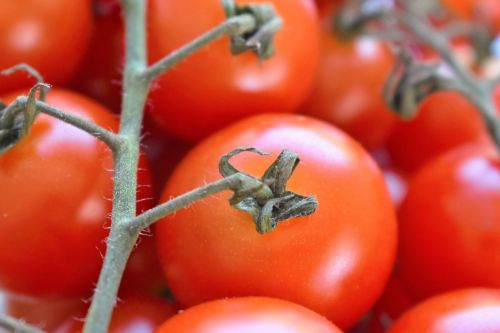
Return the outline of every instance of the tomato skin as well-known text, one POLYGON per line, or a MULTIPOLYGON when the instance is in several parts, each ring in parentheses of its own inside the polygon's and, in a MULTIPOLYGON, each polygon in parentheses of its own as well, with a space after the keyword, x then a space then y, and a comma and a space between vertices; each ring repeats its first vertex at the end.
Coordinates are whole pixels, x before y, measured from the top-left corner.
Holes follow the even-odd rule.
POLYGON ((94 28, 89 46, 82 63, 72 82, 69 84, 71 88, 83 93, 102 103, 108 107, 113 111, 119 113, 121 104, 121 86, 124 55, 124 29, 118 2, 102 1, 95 4, 97 13, 94 28))
POLYGON ((369 148, 375 148, 381 145, 387 140, 396 121, 396 117, 385 104, 382 94, 383 85, 394 64, 394 58, 387 46, 383 43, 372 38, 363 37, 350 41, 342 41, 333 35, 330 22, 333 12, 325 9, 324 20, 329 23, 323 27, 321 40, 320 69, 314 89, 303 109, 304 113, 327 121, 338 126, 358 140, 365 146, 369 148))
POLYGON ((248 118, 221 131, 196 146, 178 166, 167 184, 162 199, 166 200, 208 182, 220 179, 217 166, 219 157, 239 146, 253 146, 273 154, 266 157, 249 154, 233 157, 235 166, 252 175, 261 175, 283 148, 298 153, 302 161, 290 180, 288 189, 306 195, 315 195, 319 202, 318 210, 312 215, 283 222, 273 232, 263 235, 257 233, 249 215, 231 208, 227 201, 229 193, 217 194, 166 218, 157 225, 157 245, 168 285, 181 305, 188 306, 223 297, 253 295, 282 298, 305 306, 325 316, 341 328, 350 326, 373 304, 381 292, 392 268, 396 242, 396 227, 393 208, 379 170, 361 146, 333 126, 305 116, 269 114, 248 118))
POLYGON ((500 332, 500 291, 493 289, 464 289, 436 296, 419 304, 404 314, 387 333, 411 333, 415 332, 440 333, 473 333, 500 332))
MULTIPOLYGON (((259 113, 274 112, 291 112, 298 108, 310 91, 317 68, 319 47, 317 15, 314 0, 242 0, 237 4, 256 3, 271 3, 285 22, 283 28, 277 33, 275 41, 276 54, 270 59, 261 63, 251 51, 234 57, 230 52, 229 39, 225 38, 211 44, 182 62, 157 81, 150 95, 150 111, 152 116, 167 133, 185 140, 194 142, 237 120, 259 113)), ((219 0, 190 0, 186 1, 166 0, 151 0, 149 8, 149 52, 151 61, 157 60, 224 21, 224 10, 219 0)))
MULTIPOLYGON (((0 210, 1 214, 0 233, 0 285, 11 293, 42 297, 84 297, 91 293, 101 267, 110 216, 112 191, 112 153, 101 141, 80 130, 57 119, 41 114, 35 122, 28 136, 0 157, 0 210)), ((83 96, 61 89, 54 89, 47 94, 47 103, 86 118, 109 130, 115 131, 118 126, 117 118, 102 106, 83 96)), ((151 190, 149 168, 141 161, 138 176, 138 212, 151 206, 151 190)), ((0 99, 9 102, 23 92, 18 92, 0 99)))
MULTIPOLYGON (((111 333, 151 333, 156 327, 175 314, 177 311, 173 305, 161 299, 142 297, 133 297, 120 302, 114 310, 108 332, 111 333)), ((81 332, 83 325, 82 320, 76 320, 74 314, 54 333, 74 333, 81 332)), ((81 312, 79 318, 85 316, 81 312)))
POLYGON ((399 265, 401 276, 411 293, 420 298, 428 297, 440 292, 467 287, 500 287, 500 204, 500 160, 497 153, 492 149, 473 146, 460 148, 444 155, 425 166, 411 181, 407 197, 399 212, 400 240, 399 265))
POLYGON ((263 297, 244 297, 218 300, 202 304, 186 310, 168 320, 154 331, 154 333, 209 333, 213 332, 226 333, 232 332, 247 333, 271 332, 276 333, 343 333, 336 326, 320 315, 302 306, 282 300, 263 297))
MULTIPOLYGON (((92 28, 92 9, 90 0, 50 0, 25 0, 21 1, 2 1, 0 5, 0 47, 2 51, 0 57, 0 71, 22 62, 30 65, 35 68, 43 75, 46 82, 56 85, 65 83, 75 72, 86 50, 89 41, 92 28)), ((19 88, 32 86, 36 81, 32 78, 28 79, 24 72, 6 77, 0 76, 0 93, 5 93, 19 88)))
POLYGON ((430 96, 422 103, 414 119, 407 121, 401 121, 394 130, 388 143, 388 147, 395 164, 407 172, 414 172, 431 160, 448 151, 467 143, 482 142, 487 142, 488 135, 479 113, 464 97, 452 92, 441 92, 430 96))
POLYGON ((42 329, 46 332, 54 332, 62 323, 66 321, 68 317, 80 312, 85 308, 81 299, 56 299, 52 300, 33 298, 29 298, 7 297, 5 305, 5 313, 15 318, 19 319, 36 326, 42 329))

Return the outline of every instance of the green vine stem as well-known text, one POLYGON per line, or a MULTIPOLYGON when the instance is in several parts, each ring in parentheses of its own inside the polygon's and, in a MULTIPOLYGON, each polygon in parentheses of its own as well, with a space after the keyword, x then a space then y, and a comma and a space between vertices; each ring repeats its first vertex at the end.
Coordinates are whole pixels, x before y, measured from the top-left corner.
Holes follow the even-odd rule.
POLYGON ((150 217, 158 218, 205 196, 216 190, 223 190, 234 185, 233 180, 223 180, 207 190, 206 186, 191 193, 178 200, 166 204, 168 209, 157 209, 149 216, 144 216, 135 220, 136 204, 137 167, 139 152, 139 139, 144 107, 151 81, 194 52, 223 36, 244 36, 251 33, 258 34, 260 25, 264 26, 256 16, 247 13, 230 17, 225 22, 149 67, 146 61, 146 31, 145 27, 146 9, 145 1, 135 0, 122 0, 123 11, 125 20, 126 50, 123 91, 123 100, 121 122, 118 137, 121 144, 114 151, 114 162, 115 166, 112 223, 103 265, 84 326, 84 333, 103 333, 107 331, 114 306, 116 302, 117 292, 125 266, 143 225, 147 225, 150 217), (140 221, 133 225, 130 221, 140 221))
POLYGON ((415 4, 410 0, 402 0, 406 10, 403 10, 399 21, 407 28, 423 43, 435 50, 454 73, 454 84, 450 90, 454 90, 461 94, 466 98, 474 105, 480 113, 494 143, 500 153, 500 119, 498 115, 497 108, 493 100, 493 93, 496 86, 487 81, 477 78, 461 64, 453 52, 448 39, 441 31, 435 28, 416 14, 415 4))
POLYGON ((0 328, 4 328, 10 332, 19 333, 46 333, 38 328, 28 324, 23 321, 9 316, 5 314, 0 314, 0 328))

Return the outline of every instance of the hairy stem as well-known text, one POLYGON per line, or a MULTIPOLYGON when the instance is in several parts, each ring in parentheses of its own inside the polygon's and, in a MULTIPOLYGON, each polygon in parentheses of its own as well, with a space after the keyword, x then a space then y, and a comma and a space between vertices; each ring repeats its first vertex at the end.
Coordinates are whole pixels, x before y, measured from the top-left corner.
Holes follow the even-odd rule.
POLYGON ((231 18, 184 46, 174 51, 170 54, 156 62, 148 68, 145 74, 146 79, 151 81, 155 79, 190 55, 212 42, 224 36, 231 35, 240 35, 253 30, 256 28, 256 20, 251 14, 244 14, 243 15, 237 16, 231 18))
MULTIPOLYGON (((113 150, 118 149, 120 142, 118 135, 101 127, 93 122, 78 116, 64 111, 40 101, 36 101, 36 107, 37 111, 61 120, 82 130, 97 138, 105 143, 113 150)), ((27 106, 28 102, 28 98, 24 96, 16 97, 16 100, 8 106, 0 122, 0 123, 9 122, 9 118, 15 117, 17 114, 22 112, 27 106)))
POLYGON ((162 204, 143 213, 130 221, 128 226, 130 233, 135 233, 148 227, 163 217, 175 212, 176 211, 208 196, 230 189, 234 189, 242 187, 244 182, 249 181, 248 176, 239 173, 210 183, 181 195, 162 204))
POLYGON ((146 7, 145 1, 133 0, 122 0, 126 31, 126 52, 123 91, 123 100, 121 122, 119 136, 121 144, 114 152, 114 163, 115 167, 112 223, 103 265, 84 327, 84 333, 103 333, 107 332, 112 312, 115 304, 120 281, 130 254, 142 228, 170 212, 183 207, 207 195, 227 189, 237 181, 237 177, 204 187, 163 205, 136 219, 136 194, 140 131, 147 94, 152 80, 205 45, 225 35, 242 34, 256 28, 256 19, 247 13, 230 19, 148 68, 146 60, 146 33, 145 29, 146 7), (134 221, 131 228, 130 221, 134 221))
POLYGON ((17 333, 45 333, 44 331, 34 326, 28 324, 21 320, 16 319, 9 316, 5 314, 0 314, 0 327, 5 329, 10 332, 17 333))

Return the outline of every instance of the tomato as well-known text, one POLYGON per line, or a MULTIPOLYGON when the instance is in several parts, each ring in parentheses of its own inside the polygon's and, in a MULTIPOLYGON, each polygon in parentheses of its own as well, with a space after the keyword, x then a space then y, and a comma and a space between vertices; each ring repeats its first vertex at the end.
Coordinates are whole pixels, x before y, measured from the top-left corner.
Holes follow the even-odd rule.
POLYGON ((393 273, 382 295, 377 302, 377 303, 370 312, 368 316, 361 321, 354 330, 350 331, 350 333, 384 333, 402 313, 411 308, 416 302, 413 297, 408 291, 397 275, 393 273))
MULTIPOLYGON (((304 113, 327 121, 337 125, 369 148, 374 148, 384 143, 388 137, 396 121, 396 117, 385 104, 382 94, 382 88, 394 63, 394 58, 387 46, 381 41, 367 37, 361 37, 352 41, 341 41, 334 36, 330 24, 326 24, 322 33, 322 46, 320 62, 320 69, 313 92, 303 109, 304 113)), ((331 22, 332 11, 326 11, 325 18, 326 22, 331 22)))
POLYGON ((120 297, 125 296, 125 297, 141 295, 158 296, 162 294, 166 288, 156 249, 154 237, 152 233, 148 232, 139 239, 135 248, 130 257, 123 275, 119 293, 120 297))
MULTIPOLYGON (((0 71, 19 63, 27 63, 37 69, 43 75, 46 82, 57 85, 68 81, 77 68, 87 48, 92 28, 92 10, 90 0, 50 0, 25 0, 21 1, 2 1, 0 5, 0 47, 2 51, 0 57, 0 71)), ((27 74, 21 73, 6 77, 0 76, 0 93, 4 93, 18 88, 31 86, 36 80, 27 78, 27 74)))
POLYGON ((96 4, 97 12, 94 29, 91 40, 90 45, 79 70, 70 84, 72 88, 87 95, 109 107, 112 111, 119 112, 121 104, 121 87, 124 51, 124 36, 123 25, 120 14, 118 3, 109 1, 101 1, 96 4))
POLYGON ((400 209, 400 250, 399 267, 401 276, 411 293, 422 298, 453 289, 478 286, 500 288, 500 182, 500 159, 497 152, 483 147, 471 146, 452 151, 427 164, 411 181, 407 197, 400 209))
POLYGON ((420 304, 406 312, 394 325, 388 332, 393 333, 424 332, 431 333, 475 333, 500 332, 500 291, 492 289, 466 289, 451 292, 434 297, 420 304))
POLYGON ((408 172, 415 172, 427 162, 450 150, 466 143, 487 141, 487 133, 479 112, 463 97, 453 92, 440 92, 425 99, 419 109, 415 118, 409 121, 398 124, 391 136, 388 145, 391 155, 396 165, 408 172))
POLYGON ((257 233, 250 215, 232 208, 227 201, 229 193, 220 193, 166 218, 157 224, 157 245, 168 285, 181 305, 188 306, 223 297, 255 295, 282 298, 305 306, 327 317, 340 327, 349 327, 374 303, 381 292, 392 268, 396 241, 396 228, 393 208, 379 169, 361 146, 333 126, 305 116, 269 114, 249 118, 224 129, 196 146, 177 167, 166 186, 162 199, 166 200, 221 177, 218 172, 218 159, 224 154, 240 146, 253 146, 272 155, 265 157, 249 153, 232 158, 236 167, 251 175, 262 175, 283 148, 299 153, 302 161, 290 179, 289 190, 305 195, 315 195, 319 203, 317 211, 312 215, 282 222, 275 230, 264 235, 257 233))
POLYGON ((500 31, 500 3, 496 0, 442 0, 443 5, 449 9, 454 14, 463 19, 473 19, 477 20, 483 24, 486 24, 497 32, 500 31))
MULTIPOLYGON (((251 51, 234 57, 230 52, 229 38, 223 38, 188 58, 158 80, 152 89, 149 112, 168 134, 190 141, 196 141, 221 128, 237 120, 257 113, 274 112, 290 112, 298 108, 310 91, 317 67, 319 45, 317 36, 318 28, 317 16, 314 0, 242 0, 237 4, 256 3, 272 3, 285 24, 277 34, 275 41, 276 53, 271 59, 261 62, 251 51)), ((149 52, 151 61, 155 61, 223 22, 225 18, 223 8, 219 0, 151 0, 149 8, 149 52)))
POLYGON ((271 332, 276 333, 341 333, 342 331, 323 317, 304 307, 282 300, 263 297, 247 297, 218 300, 199 305, 182 312, 168 320, 153 332, 158 333, 209 333, 213 332, 226 333, 232 332, 247 333, 271 332))
POLYGON ((154 188, 153 186, 155 200, 159 200, 162 191, 167 180, 180 160, 184 157, 192 146, 192 144, 187 143, 175 138, 163 135, 162 130, 155 125, 154 121, 146 117, 143 132, 143 143, 144 151, 150 162, 154 188))
POLYGON ((36 326, 47 332, 53 332, 70 316, 76 313, 80 312, 84 309, 84 305, 81 299, 59 299, 49 300, 45 299, 17 298, 7 297, 4 311, 2 312, 36 326))
MULTIPOLYGON (((111 209, 112 185, 112 153, 104 144, 90 135, 59 120, 41 114, 35 122, 29 135, 12 148, 0 156, 0 258, 0 286, 13 293, 47 297, 74 296, 88 296, 92 290, 101 266, 111 209)), ((69 91, 54 89, 48 93, 47 103, 86 118, 109 130, 116 130, 118 126, 117 117, 92 100, 69 91)), ((138 174, 138 211, 151 206, 151 194, 150 175, 147 166, 141 162, 138 174)), ((18 93, 1 99, 10 102, 18 93)))
MULTIPOLYGON (((176 313, 176 309, 170 304, 164 300, 152 298, 136 297, 119 302, 113 313, 108 333, 151 333, 159 325, 176 313)), ((83 324, 82 321, 77 319, 73 316, 66 321, 55 333, 72 333, 81 332, 83 324)), ((85 315, 80 312, 80 318, 85 315)))

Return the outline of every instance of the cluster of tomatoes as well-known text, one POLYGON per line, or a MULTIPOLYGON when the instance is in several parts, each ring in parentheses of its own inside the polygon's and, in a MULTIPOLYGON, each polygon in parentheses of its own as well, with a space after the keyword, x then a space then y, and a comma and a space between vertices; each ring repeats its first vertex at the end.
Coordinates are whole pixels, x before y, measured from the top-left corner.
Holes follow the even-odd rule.
MULTIPOLYGON (((229 192, 218 193, 159 221, 150 232, 141 236, 125 270, 110 328, 114 333, 228 332, 500 332, 500 289, 500 260, 500 157, 476 108, 455 92, 442 92, 428 97, 419 108, 417 117, 407 122, 400 121, 383 102, 382 89, 396 58, 385 41, 364 35, 345 41, 334 35, 331 25, 339 0, 241 0, 236 3, 272 3, 285 24, 275 37, 275 56, 261 63, 252 52, 231 56, 228 37, 218 40, 177 65, 153 84, 147 103, 137 187, 137 213, 219 178, 218 158, 236 148, 247 145, 269 153, 266 157, 243 152, 230 160, 241 171, 259 178, 284 148, 299 154, 301 160, 286 186, 289 191, 317 197, 319 205, 313 214, 283 221, 267 234, 257 233, 251 215, 228 205, 229 192)), ((27 136, 0 156, 0 285, 6 296, 4 311, 50 332, 79 332, 94 286, 101 268, 112 208, 113 160, 111 151, 98 139, 61 121, 42 114, 38 116, 27 136)), ((118 132, 125 31, 117 0, 31 0, 0 3, 0 70, 24 61, 38 70, 53 87, 47 94, 46 103, 90 120, 108 130, 118 132)), ((224 21, 224 10, 218 0, 148 0, 147 24, 149 64, 159 59, 224 21)), ((500 30, 500 2, 496 0, 442 1, 456 17, 473 20, 479 15, 491 28, 500 30)), ((6 104, 25 94, 35 81, 22 72, 0 78, 0 100, 6 104)), ((495 98, 500 108, 500 94, 495 98)))

